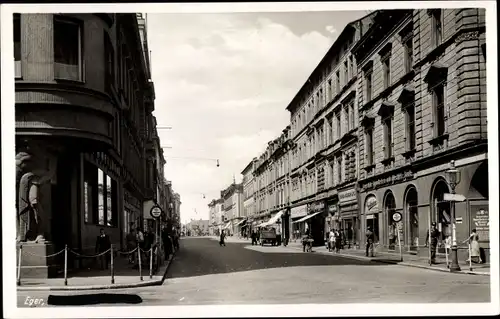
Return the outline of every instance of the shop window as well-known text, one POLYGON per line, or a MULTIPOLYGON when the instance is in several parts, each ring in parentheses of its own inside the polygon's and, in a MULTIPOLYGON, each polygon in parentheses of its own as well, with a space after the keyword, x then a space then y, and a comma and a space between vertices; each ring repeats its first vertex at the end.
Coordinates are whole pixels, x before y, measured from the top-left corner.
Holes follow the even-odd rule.
POLYGON ((418 195, 416 189, 413 187, 408 190, 406 197, 406 207, 407 215, 409 218, 409 224, 408 228, 409 232, 409 236, 408 238, 410 242, 409 248, 414 251, 418 250, 419 244, 419 227, 418 204, 418 195))
POLYGON ((98 221, 97 221, 99 225, 104 225, 105 223, 105 204, 106 206, 105 197, 106 190, 105 187, 105 176, 104 172, 100 169, 98 169, 98 221))
POLYGON ((398 223, 393 220, 393 216, 396 211, 396 206, 394 197, 392 193, 387 193, 384 204, 384 209, 387 217, 388 223, 388 248, 394 250, 398 242, 398 223))
POLYGON ((19 78, 22 76, 21 73, 21 21, 20 14, 14 14, 13 23, 13 31, 14 47, 14 51, 15 73, 15 78, 19 78))
POLYGON ((82 30, 80 22, 72 19, 71 20, 57 16, 54 19, 54 52, 55 78, 65 80, 82 81, 82 30))
POLYGON ((437 224, 440 235, 440 240, 443 241, 448 237, 451 236, 451 209, 450 202, 444 200, 444 194, 449 193, 449 189, 447 183, 441 179, 436 185, 433 192, 433 209, 434 213, 433 215, 433 219, 437 224))

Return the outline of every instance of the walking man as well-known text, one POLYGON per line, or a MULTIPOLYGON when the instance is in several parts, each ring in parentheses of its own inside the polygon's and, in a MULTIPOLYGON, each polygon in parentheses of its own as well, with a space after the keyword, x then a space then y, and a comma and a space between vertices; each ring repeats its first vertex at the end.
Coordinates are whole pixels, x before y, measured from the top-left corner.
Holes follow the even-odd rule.
POLYGON ((370 225, 367 229, 366 236, 366 250, 365 257, 366 255, 368 258, 370 252, 370 257, 373 257, 373 250, 374 238, 374 234, 372 231, 371 227, 370 225))
POLYGON ((436 252, 439 234, 439 232, 436 228, 436 222, 432 222, 430 231, 428 232, 427 233, 425 246, 428 247, 429 243, 429 234, 430 236, 430 250, 431 256, 430 264, 435 264, 436 252))
POLYGON ((223 229, 220 236, 220 243, 219 241, 220 246, 226 246, 225 241, 225 233, 223 229))
POLYGON ((135 230, 133 229, 132 228, 128 234, 127 233, 126 240, 126 244, 128 255, 128 262, 132 264, 135 263, 135 257, 134 253, 128 253, 133 250, 137 247, 137 244, 135 230))
MULTIPOLYGON (((99 254, 106 252, 111 246, 109 235, 105 234, 103 227, 100 230, 100 234, 101 235, 97 236, 96 243, 95 251, 98 255, 99 254)), ((108 266, 109 252, 106 253, 101 255, 98 258, 101 270, 102 269, 108 269, 108 266)))

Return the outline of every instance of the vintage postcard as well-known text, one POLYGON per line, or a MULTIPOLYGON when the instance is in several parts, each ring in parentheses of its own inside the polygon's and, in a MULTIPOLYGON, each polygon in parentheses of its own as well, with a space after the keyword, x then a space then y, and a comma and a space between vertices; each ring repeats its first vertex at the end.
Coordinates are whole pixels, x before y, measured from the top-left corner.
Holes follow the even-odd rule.
POLYGON ((3 249, 5 316, 14 318, 77 317, 211 317, 413 315, 482 315, 499 313, 498 160, 496 2, 391 2, 191 3, 1 5, 3 249))

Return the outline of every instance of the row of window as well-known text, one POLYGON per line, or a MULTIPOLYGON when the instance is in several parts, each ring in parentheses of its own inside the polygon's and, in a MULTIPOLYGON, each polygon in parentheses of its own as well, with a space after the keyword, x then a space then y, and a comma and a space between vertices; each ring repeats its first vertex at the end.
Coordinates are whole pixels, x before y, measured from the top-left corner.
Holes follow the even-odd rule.
POLYGON ((319 151, 321 151, 337 142, 341 137, 350 131, 355 129, 357 126, 354 98, 346 102, 344 106, 339 108, 334 112, 326 116, 326 121, 320 126, 315 128, 313 134, 306 138, 306 140, 299 144, 292 154, 292 170, 304 164, 319 151))
POLYGON ((287 204, 287 189, 283 184, 270 193, 266 192, 256 196, 259 198, 256 202, 257 203, 256 208, 256 212, 260 212, 270 208, 276 207, 287 204))
POLYGON ((318 84, 317 91, 314 95, 311 91, 308 97, 303 100, 307 101, 300 104, 304 105, 296 112, 296 114, 292 120, 292 137, 296 136, 302 129, 308 126, 318 112, 338 94, 342 91, 342 90, 351 80, 357 74, 356 66, 353 55, 347 56, 343 64, 341 64, 335 74, 333 75, 328 74, 329 78, 325 81, 318 84), (323 90, 323 86, 327 86, 325 90, 323 90))

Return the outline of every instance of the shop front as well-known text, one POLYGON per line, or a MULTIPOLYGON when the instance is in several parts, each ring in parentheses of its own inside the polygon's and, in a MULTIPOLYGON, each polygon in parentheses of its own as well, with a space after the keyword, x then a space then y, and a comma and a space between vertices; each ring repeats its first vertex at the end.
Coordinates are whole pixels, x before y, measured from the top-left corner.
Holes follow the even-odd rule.
POLYGON ((307 204, 303 204, 305 205, 295 206, 297 207, 292 207, 290 211, 290 218, 292 221, 290 225, 293 234, 291 238, 295 240, 300 239, 303 234, 305 234, 306 229, 306 225, 303 223, 298 223, 297 221, 306 216, 308 212, 307 208, 307 204))
POLYGON ((309 216, 308 222, 310 230, 310 235, 314 241, 313 246, 320 246, 324 245, 325 236, 325 229, 326 209, 325 200, 320 200, 309 204, 308 206, 309 216))
POLYGON ((359 218, 358 191, 353 187, 346 190, 340 191, 338 196, 339 200, 339 207, 338 218, 340 221, 340 228, 343 232, 346 238, 348 247, 354 246, 355 247, 359 247, 360 238, 359 235, 359 226, 360 228, 359 218))

